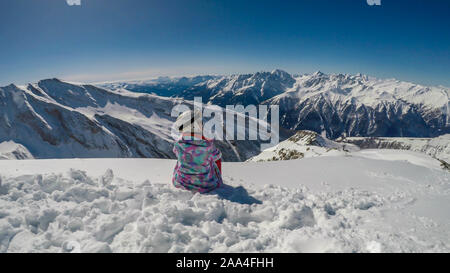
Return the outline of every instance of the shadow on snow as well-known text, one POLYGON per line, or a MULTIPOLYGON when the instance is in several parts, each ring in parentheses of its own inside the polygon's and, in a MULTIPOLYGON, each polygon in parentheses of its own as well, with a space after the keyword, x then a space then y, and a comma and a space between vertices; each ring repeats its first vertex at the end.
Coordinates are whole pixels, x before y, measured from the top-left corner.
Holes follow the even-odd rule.
POLYGON ((214 190, 209 193, 210 194, 214 194, 218 195, 219 198, 229 200, 229 201, 238 203, 251 205, 252 204, 262 204, 262 201, 259 200, 249 195, 247 191, 244 187, 241 186, 235 187, 229 185, 223 184, 221 187, 214 190))

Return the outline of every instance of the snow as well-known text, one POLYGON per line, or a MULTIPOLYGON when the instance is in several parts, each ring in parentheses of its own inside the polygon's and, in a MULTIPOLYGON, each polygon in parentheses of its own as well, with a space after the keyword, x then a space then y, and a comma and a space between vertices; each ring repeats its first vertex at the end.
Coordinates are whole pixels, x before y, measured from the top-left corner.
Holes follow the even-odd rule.
MULTIPOLYGON (((0 142, 11 141, 22 144, 36 158, 42 159, 61 158, 130 158, 135 157, 150 158, 175 158, 171 148, 174 139, 171 133, 172 125, 175 118, 170 114, 175 105, 183 104, 192 107, 192 102, 181 99, 161 97, 154 95, 130 92, 125 90, 115 91, 103 89, 90 85, 75 85, 55 79, 49 79, 25 86, 18 86, 12 85, 0 88, 0 101, 9 107, 0 108, 0 142)), ((257 142, 245 141, 238 143, 236 147, 229 141, 223 141, 219 143, 223 151, 223 158, 228 161, 244 160, 256 154, 261 150, 257 142)), ((201 80, 202 76, 198 79, 194 78, 186 81, 201 80)), ((206 105, 205 108, 211 109, 214 107, 206 105)), ((260 121, 264 125, 268 124, 260 121)))
POLYGON ((172 123, 169 119, 160 117, 156 113, 152 113, 149 117, 146 116, 141 112, 135 109, 119 104, 115 102, 110 104, 109 100, 104 107, 90 107, 92 106, 76 108, 76 110, 93 119, 96 114, 107 114, 113 117, 127 122, 131 124, 137 125, 156 135, 157 135, 167 141, 173 141, 170 136, 170 130, 172 123))
POLYGON ((325 155, 329 156, 336 155, 345 155, 352 151, 359 151, 358 147, 352 144, 344 143, 346 144, 339 143, 328 139, 312 131, 304 130, 298 132, 288 139, 270 148, 263 150, 260 154, 249 159, 247 161, 259 162, 262 161, 267 161, 288 160, 293 159, 315 157, 325 155))
POLYGON ((5 159, 9 160, 20 159, 32 159, 33 157, 29 151, 22 145, 14 142, 12 141, 5 141, 0 143, 0 160, 5 159))
MULTIPOLYGON (((125 83, 117 83, 115 91, 100 89, 90 85, 73 85, 54 79, 23 87, 11 85, 0 89, 0 96, 5 105, 0 116, 4 120, 0 136, 0 159, 26 159, 22 160, 0 160, 0 252, 450 252, 450 174, 443 161, 449 158, 449 134, 432 139, 380 138, 379 148, 398 147, 406 150, 370 149, 360 150, 355 145, 329 140, 317 133, 304 131, 250 159, 255 162, 223 163, 225 186, 209 194, 197 194, 174 188, 170 179, 176 161, 167 159, 112 159, 106 157, 156 156, 171 158, 169 130, 173 120, 169 109, 184 100, 129 92, 125 83), (31 160, 32 154, 39 158, 72 158, 31 160), (76 159, 72 157, 95 157, 90 159, 76 159)), ((295 109, 302 100, 322 94, 332 105, 347 102, 358 105, 376 105, 383 109, 391 101, 406 113, 411 104, 423 106, 430 118, 448 106, 448 87, 425 87, 393 80, 380 80, 360 75, 326 75, 319 72, 294 78, 279 69, 269 73, 198 78, 156 79, 152 85, 166 84, 186 86, 206 85, 212 89, 210 101, 226 102, 226 92, 232 92, 238 101, 261 101, 276 102, 285 97, 294 97, 285 107, 295 109)), ((239 159, 253 155, 254 146, 232 146, 223 145, 223 154, 230 153, 239 159)))
MULTIPOLYGON (((201 96, 207 103, 221 106, 239 104, 245 105, 254 104, 272 104, 280 106, 281 127, 292 130, 309 129, 320 133, 324 131, 327 136, 334 139, 344 135, 351 136, 387 136, 434 137, 449 132, 448 123, 449 96, 450 88, 441 86, 427 86, 390 79, 379 79, 365 75, 333 74, 328 75, 318 72, 312 74, 292 75, 281 70, 275 70, 271 72, 258 72, 251 74, 238 74, 202 79, 189 87, 177 88, 175 83, 170 84, 171 88, 163 87, 164 92, 157 92, 163 96, 170 96, 192 100, 196 96, 201 96), (390 122, 381 122, 380 117, 390 122)), ((140 92, 142 88, 147 89, 149 93, 154 91, 153 84, 144 84, 138 88, 123 83, 121 87, 140 92)), ((115 90, 120 87, 114 85, 106 86, 115 90)))
POLYGON ((382 148, 397 149, 408 150, 412 151, 421 152, 431 156, 435 158, 441 159, 447 162, 450 162, 450 134, 446 134, 438 137, 432 138, 410 138, 388 137, 378 137, 374 138, 360 137, 348 137, 341 140, 344 143, 351 143, 363 146, 367 146, 371 148, 382 148))
POLYGON ((432 160, 427 157, 417 153, 409 151, 400 152, 400 153, 395 150, 383 149, 365 149, 367 150, 362 150, 354 154, 363 157, 367 158, 384 160, 389 161, 403 161, 420 166, 432 169, 440 169, 442 168, 438 160, 432 160))
POLYGON ((318 72, 311 74, 305 74, 295 78, 296 80, 295 84, 279 97, 288 96, 295 96, 300 99, 304 99, 322 93, 335 96, 333 100, 352 101, 356 103, 374 107, 382 101, 387 102, 395 102, 399 100, 405 101, 412 104, 425 105, 436 108, 446 108, 449 100, 449 88, 441 86, 424 86, 417 84, 390 79, 379 79, 359 74, 355 75, 343 74, 334 74, 328 75, 318 72))
POLYGON ((435 159, 420 153, 397 150, 363 150, 340 155, 315 157, 289 161, 228 163, 223 164, 225 187, 210 194, 197 194, 174 188, 171 184, 171 174, 176 161, 161 159, 76 159, 0 161, 0 252, 245 252, 450 252, 450 173, 440 168, 435 159))

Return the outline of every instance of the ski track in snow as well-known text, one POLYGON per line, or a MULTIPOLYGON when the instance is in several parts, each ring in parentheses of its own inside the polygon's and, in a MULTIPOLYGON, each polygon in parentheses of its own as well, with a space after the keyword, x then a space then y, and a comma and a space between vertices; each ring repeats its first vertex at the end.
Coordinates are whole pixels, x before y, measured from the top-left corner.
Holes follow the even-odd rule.
MULTIPOLYGON (((2 166, 0 189, 0 252, 250 252, 446 252, 450 250, 448 221, 436 221, 413 208, 419 203, 421 209, 432 206, 436 209, 447 210, 441 204, 433 203, 432 197, 436 196, 448 201, 450 190, 447 172, 436 170, 429 171, 435 176, 433 181, 426 185, 416 183, 406 176, 402 177, 388 171, 362 170, 368 179, 377 179, 391 183, 403 183, 409 187, 400 187, 384 192, 379 192, 356 187, 346 187, 331 191, 333 180, 325 181, 312 190, 301 184, 291 187, 267 184, 256 185, 237 173, 248 173, 255 168, 280 170, 280 163, 263 163, 225 164, 225 170, 231 170, 223 177, 227 186, 212 193, 202 195, 174 188, 168 180, 174 161, 168 160, 97 160, 88 160, 91 169, 97 169, 94 176, 90 170, 70 169, 84 160, 38 160, 20 161, 21 165, 5 162, 2 166), (110 168, 102 175, 97 175, 102 167, 115 161, 115 170, 147 161, 149 172, 168 173, 160 181, 155 174, 147 180, 119 178, 110 168), (14 174, 14 168, 21 168, 32 164, 44 166, 40 172, 14 174), (68 170, 64 170, 55 164, 55 173, 45 171, 52 162, 59 162, 68 170)), ((284 165, 308 165, 324 159, 285 161, 284 165)), ((401 164, 417 169, 417 166, 402 162, 401 164)), ((373 164, 369 159, 357 159, 373 164)))

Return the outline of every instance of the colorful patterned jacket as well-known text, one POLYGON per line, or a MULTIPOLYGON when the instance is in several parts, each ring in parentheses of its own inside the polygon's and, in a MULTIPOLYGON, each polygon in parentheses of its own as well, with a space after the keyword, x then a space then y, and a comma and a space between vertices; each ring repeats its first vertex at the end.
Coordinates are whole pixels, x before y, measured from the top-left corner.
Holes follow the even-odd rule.
POLYGON ((219 187, 223 184, 220 170, 215 161, 221 160, 221 152, 216 148, 212 140, 202 139, 186 136, 175 142, 173 151, 176 155, 178 160, 174 170, 172 182, 175 187, 202 193, 207 192, 219 187))

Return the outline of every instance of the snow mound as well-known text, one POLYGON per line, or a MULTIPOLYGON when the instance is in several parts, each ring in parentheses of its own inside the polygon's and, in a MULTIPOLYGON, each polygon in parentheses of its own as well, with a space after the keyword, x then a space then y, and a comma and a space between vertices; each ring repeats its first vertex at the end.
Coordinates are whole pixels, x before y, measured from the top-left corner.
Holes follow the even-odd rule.
POLYGON ((359 150, 359 148, 352 144, 344 143, 339 143, 328 139, 312 131, 306 130, 302 130, 297 132, 291 137, 275 146, 265 150, 260 154, 251 158, 246 161, 253 161, 257 162, 266 161, 273 161, 297 159, 320 156, 323 155, 344 155, 349 152, 359 150))
MULTIPOLYGON (((145 160, 150 180, 140 181, 117 177, 112 169, 107 169, 103 175, 91 176, 86 170, 70 169, 64 172, 11 175, 4 172, 0 184, 0 252, 418 252, 448 252, 450 248, 448 221, 443 218, 426 217, 411 208, 421 200, 439 200, 444 203, 425 203, 443 211, 448 204, 449 189, 448 172, 426 169, 425 176, 433 177, 433 181, 421 182, 421 175, 412 175, 417 181, 397 177, 385 166, 382 174, 371 172, 372 159, 357 158, 367 167, 360 170, 368 180, 346 178, 356 184, 378 186, 372 179, 390 184, 389 189, 383 186, 381 191, 368 190, 363 187, 348 187, 341 183, 345 189, 334 191, 312 179, 308 182, 315 185, 320 190, 311 190, 299 182, 294 186, 273 185, 275 180, 260 181, 262 185, 253 184, 243 175, 260 174, 268 178, 267 170, 273 173, 282 173, 281 163, 285 163, 290 170, 302 171, 302 164, 316 162, 321 158, 312 158, 299 161, 256 163, 232 163, 224 164, 226 186, 209 194, 197 194, 174 188, 165 177, 162 182, 157 179, 159 173, 168 172, 173 166, 174 161, 164 160, 145 160), (429 187, 422 187, 422 183, 428 183, 429 187)), ((124 160, 116 159, 114 167, 118 172, 134 161, 138 162, 143 160, 124 160)), ((89 160, 89 168, 97 170, 111 160, 89 160)), ((59 160, 59 165, 72 166, 83 160, 59 160)), ((49 165, 49 160, 23 162, 26 170, 26 163, 49 165)), ((401 163, 410 170, 419 168, 408 163, 401 163)), ((329 160, 338 157, 322 157, 329 160)), ((11 164, 5 161, 6 169, 11 164)))
POLYGON ((29 152, 27 148, 20 144, 10 141, 0 142, 0 160, 4 159, 8 160, 21 159, 33 159, 33 155, 29 152))

